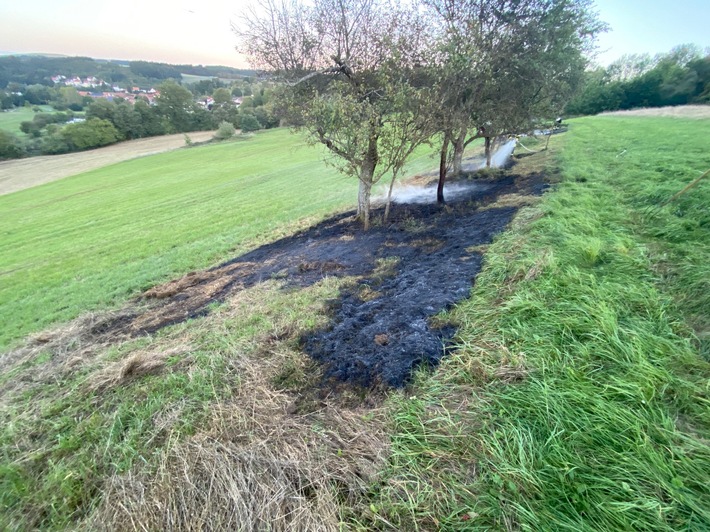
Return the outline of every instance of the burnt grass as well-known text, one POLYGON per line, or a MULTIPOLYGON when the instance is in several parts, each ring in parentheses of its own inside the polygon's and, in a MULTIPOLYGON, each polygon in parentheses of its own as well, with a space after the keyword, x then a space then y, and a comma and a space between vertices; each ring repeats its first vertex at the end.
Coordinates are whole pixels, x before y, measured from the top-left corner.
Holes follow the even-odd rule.
POLYGON ((292 236, 272 242, 209 270, 189 274, 182 278, 149 290, 142 298, 156 301, 146 311, 126 314, 92 332, 99 335, 122 333, 134 336, 153 333, 169 325, 208 314, 212 304, 222 301, 237 291, 271 279, 282 280, 285 290, 312 285, 327 276, 352 277, 357 280, 345 286, 337 300, 329 302, 330 322, 326 328, 310 332, 301 338, 303 349, 321 365, 326 381, 341 382, 366 387, 401 387, 420 365, 435 366, 445 354, 456 332, 455 327, 432 318, 468 296, 482 263, 482 253, 475 247, 490 243, 495 235, 503 231, 516 212, 518 207, 487 207, 506 194, 541 195, 547 186, 541 174, 522 176, 509 175, 495 180, 466 180, 472 186, 443 207, 435 204, 393 205, 388 223, 382 223, 383 209, 373 211, 374 226, 365 232, 351 212, 335 216, 292 236))

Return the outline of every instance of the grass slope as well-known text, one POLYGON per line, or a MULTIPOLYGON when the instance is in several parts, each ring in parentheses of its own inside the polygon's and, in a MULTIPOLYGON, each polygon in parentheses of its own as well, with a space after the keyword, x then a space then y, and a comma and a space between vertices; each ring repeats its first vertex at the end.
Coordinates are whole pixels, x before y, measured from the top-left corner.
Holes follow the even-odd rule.
MULTIPOLYGON (((558 161, 565 180, 537 205, 522 211, 508 232, 490 247, 471 299, 451 312, 460 323, 460 349, 433 374, 422 373, 410 390, 395 393, 386 407, 361 408, 362 397, 319 397, 318 368, 299 349, 301 334, 326 321, 326 306, 346 280, 329 278, 311 287, 282 289, 277 278, 238 293, 203 318, 170 327, 153 336, 96 345, 87 331, 97 324, 90 316, 7 355, 0 378, 0 529, 155 530, 182 529, 338 530, 344 528, 418 530, 703 530, 708 528, 709 425, 707 344, 708 182, 700 185, 669 206, 655 208, 710 165, 703 144, 709 122, 600 118, 575 121, 568 136, 552 138, 553 155, 542 154, 520 160, 529 170, 558 161)), ((68 246, 68 234, 110 257, 92 266, 118 298, 129 292, 130 280, 111 286, 111 268, 128 277, 134 250, 122 247, 120 235, 126 232, 147 270, 140 283, 265 239, 287 230, 287 216, 313 216, 353 199, 339 187, 355 185, 323 170, 324 199, 289 184, 310 185, 302 169, 239 175, 233 160, 240 153, 245 167, 259 168, 265 158, 245 144, 211 146, 141 161, 161 174, 152 178, 132 162, 64 181, 66 188, 49 185, 9 196, 15 213, 56 205, 72 205, 65 217, 77 223, 82 200, 111 214, 105 227, 99 215, 81 233, 55 213, 50 220, 63 231, 35 225, 38 247, 68 246), (266 174, 277 199, 281 187, 291 193, 279 209, 257 202, 260 218, 240 198, 248 191, 267 191, 266 174), (152 210, 163 224, 193 240, 177 250, 150 239, 152 210), (124 216, 110 208, 123 197, 142 207, 124 216), (192 235, 181 224, 183 211, 197 231, 192 235), (99 248, 105 239, 116 240, 116 247, 99 248), (223 165, 233 172, 212 178, 223 165)), ((293 137, 272 131, 258 138, 275 160, 293 137)), ((69 283, 82 260, 75 258, 54 273, 69 283)), ((315 171, 297 149, 280 164, 295 160, 315 171)), ((110 294, 99 282, 93 290, 110 294)))
MULTIPOLYGON (((299 337, 325 320, 324 302, 337 296, 340 280, 328 279, 310 288, 282 291, 276 279, 244 291, 203 318, 169 328, 145 339, 116 338, 112 343, 96 345, 90 331, 101 324, 102 313, 93 313, 0 356, 0 529, 129 528, 133 514, 145 512, 144 523, 160 519, 151 500, 129 501, 133 489, 121 483, 154 482, 156 469, 167 475, 172 452, 200 465, 205 449, 194 441, 226 430, 255 457, 252 466, 233 464, 252 488, 230 494, 244 499, 240 512, 227 515, 241 526, 252 518, 256 527, 273 526, 278 510, 284 522, 320 522, 322 507, 293 497, 288 485, 274 498, 274 482, 290 483, 299 473, 327 491, 334 477, 323 471, 322 455, 337 469, 338 478, 361 491, 366 488, 359 461, 344 462, 353 455, 359 435, 372 439, 372 412, 365 417, 320 409, 328 420, 338 420, 339 426, 325 428, 330 421, 296 421, 286 411, 293 398, 283 388, 300 386, 313 391, 319 372, 299 349, 299 337), (300 464, 315 442, 330 449, 300 464), (341 430, 349 448, 332 448, 341 430), (294 471, 283 465, 283 455, 293 454, 294 471), (263 477, 266 462, 276 477, 263 477), (248 511, 255 504, 264 509, 263 515, 248 511), (264 485, 261 491, 253 489, 254 477, 264 485), (278 438, 270 424, 280 419, 278 438)), ((322 165, 320 152, 305 146, 302 139, 283 130, 264 132, 252 138, 190 149, 123 163, 0 198, 0 246, 4 274, 0 279, 5 342, 96 307, 109 306, 157 282, 202 267, 293 231, 335 210, 353 204, 357 183, 322 165)), ((184 500, 183 481, 194 478, 180 471, 165 484, 176 487, 175 497, 184 500)), ((410 166, 415 170, 430 167, 432 160, 424 153, 410 166)), ((200 507, 182 516, 199 521, 205 504, 192 501, 200 507)), ((337 524, 338 500, 334 491, 328 505, 337 524)), ((225 459, 223 444, 219 444, 214 459, 225 459)), ((380 454, 363 452, 365 462, 380 454)), ((238 461, 245 451, 236 449, 234 455, 238 461)), ((211 502, 223 508, 220 498, 211 502)))
MULTIPOLYGON (((0 346, 53 323, 72 319, 84 311, 109 307, 161 281, 211 264, 292 231, 331 212, 354 203, 357 183, 321 163, 322 151, 305 146, 302 138, 280 129, 232 142, 205 146, 129 161, 0 198, 0 309, 5 323, 0 333, 0 346)), ((431 164, 431 159, 423 155, 411 166, 418 169, 431 164)))
POLYGON ((472 296, 452 313, 460 323, 460 352, 447 360, 433 378, 422 377, 416 387, 398 400, 394 412, 393 452, 389 471, 372 498, 373 515, 367 525, 384 524, 400 529, 489 530, 710 530, 710 412, 707 338, 710 303, 710 182, 703 183, 672 204, 657 207, 710 166, 706 142, 710 135, 710 121, 684 121, 669 119, 591 118, 574 121, 558 159, 565 179, 540 205, 522 212, 517 225, 490 248, 472 296))
MULTIPOLYGON (((20 130, 20 124, 24 121, 32 121, 34 116, 36 113, 30 107, 22 107, 6 111, 0 113, 0 129, 1 129, 19 136, 26 136, 20 130)), ((53 109, 49 106, 38 106, 46 112, 53 112, 53 109)))

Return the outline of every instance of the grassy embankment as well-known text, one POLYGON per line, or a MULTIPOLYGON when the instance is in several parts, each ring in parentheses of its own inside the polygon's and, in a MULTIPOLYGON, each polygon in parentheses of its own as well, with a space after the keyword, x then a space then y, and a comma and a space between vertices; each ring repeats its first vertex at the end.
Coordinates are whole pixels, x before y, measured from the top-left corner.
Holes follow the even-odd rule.
MULTIPOLYGON (((109 307, 156 283, 212 264, 304 226, 329 213, 354 204, 357 182, 322 164, 320 151, 306 146, 300 138, 282 129, 259 134, 252 138, 143 158, 65 179, 36 188, 0 197, 0 308, 4 321, 0 336, 0 348, 30 332, 78 316, 81 312, 109 307)), ((416 171, 430 168, 434 161, 424 154, 410 165, 416 171)))
POLYGON ((372 496, 372 521, 399 529, 582 531, 615 530, 710 530, 710 347, 710 181, 705 181, 669 205, 663 203, 710 167, 710 121, 644 118, 591 118, 574 121, 559 158, 563 182, 537 206, 523 211, 514 227, 491 247, 471 298, 451 313, 461 324, 459 335, 461 350, 442 365, 433 378, 422 376, 413 390, 400 397, 395 407, 390 466, 382 485, 372 496))
MULTIPOLYGON (((22 351, 3 368, 0 394, 0 528, 185 529, 209 525, 215 528, 336 529, 340 525, 404 529, 661 530, 702 529, 708 525, 708 366, 698 351, 707 353, 708 187, 702 184, 670 206, 651 210, 710 165, 703 143, 709 122, 611 118, 579 120, 567 137, 555 137, 550 146, 560 153, 565 182, 539 204, 522 212, 509 232, 488 249, 486 270, 477 282, 472 299, 452 311, 459 323, 462 349, 431 376, 424 373, 407 393, 396 393, 386 407, 362 409, 319 397, 310 412, 294 412, 292 403, 313 390, 318 371, 299 350, 299 335, 325 319, 325 301, 335 296, 341 282, 330 278, 310 288, 282 291, 276 279, 237 294, 204 318, 172 327, 155 336, 94 346, 78 324, 22 351)), ((222 206, 218 194, 203 199, 203 216, 222 206)), ((528 167, 553 163, 553 156, 537 155, 523 160, 528 167)), ((178 179, 167 178, 172 185, 152 200, 182 193, 178 179)), ((144 179, 131 182, 139 190, 154 183, 144 179)), ((182 175, 179 163, 165 176, 182 175)), ((104 206, 119 196, 108 193, 104 206)), ((190 221, 200 226, 198 210, 190 221)))
MULTIPOLYGON (((304 473, 314 485, 328 486, 334 471, 325 472, 320 452, 312 454, 311 444, 329 447, 328 460, 361 491, 366 488, 359 469, 363 461, 350 460, 358 433, 369 439, 376 415, 363 417, 330 409, 320 409, 329 420, 337 419, 337 430, 328 420, 296 422, 286 411, 294 396, 283 390, 311 386, 318 373, 298 348, 300 334, 324 322, 324 301, 337 295, 339 281, 327 279, 310 288, 282 292, 277 279, 245 291, 212 310, 209 317, 166 329, 155 336, 134 339, 123 337, 98 344, 90 331, 102 322, 102 313, 92 313, 0 358, 0 529, 100 527, 131 528, 132 513, 148 512, 143 522, 161 518, 128 497, 134 492, 122 482, 153 482, 157 473, 170 470, 174 453, 201 466, 206 450, 199 442, 228 432, 251 455, 261 456, 257 481, 248 470, 240 478, 251 483, 248 489, 224 493, 258 498, 263 514, 244 509, 227 517, 263 523, 295 518, 320 520, 320 510, 294 498, 288 488, 275 497, 272 491, 304 473), (333 448, 335 431, 351 430, 349 449, 333 448), (290 454, 296 471, 281 463, 290 454), (271 476, 264 474, 264 463, 272 464, 271 476)), ((201 267, 292 231, 353 202, 356 184, 319 163, 319 154, 285 131, 270 131, 245 141, 209 146, 132 161, 2 197, 2 292, 5 341, 98 306, 108 306, 153 283, 201 267)), ((178 479, 198 482, 195 471, 167 482, 181 499, 189 488, 178 479)), ((430 157, 422 154, 412 168, 430 168, 430 157)), ((243 471, 228 464, 214 470, 226 474, 243 471)), ((199 488, 191 501, 207 509, 199 488)), ((214 458, 223 457, 227 442, 220 442, 214 458)), ((330 502, 331 516, 337 516, 335 497, 330 502)), ((182 517, 203 519, 197 510, 182 517)), ((218 509, 228 507, 213 497, 218 509)))

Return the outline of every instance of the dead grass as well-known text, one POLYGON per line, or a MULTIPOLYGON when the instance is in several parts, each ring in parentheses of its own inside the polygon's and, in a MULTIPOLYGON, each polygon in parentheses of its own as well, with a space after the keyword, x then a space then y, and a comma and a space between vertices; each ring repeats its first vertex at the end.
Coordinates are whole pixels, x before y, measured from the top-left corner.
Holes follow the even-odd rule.
MULTIPOLYGON (((0 195, 7 194, 120 162, 177 149, 185 146, 185 134, 177 134, 123 142, 114 145, 84 152, 49 156, 41 156, 24 159, 0 162, 0 195)), ((215 132, 206 131, 189 133, 192 142, 201 142, 210 140, 215 132)))
POLYGON ((294 416, 285 412, 288 396, 261 387, 233 402, 215 406, 209 428, 181 443, 173 445, 162 454, 156 474, 134 472, 109 479, 99 511, 85 524, 88 529, 125 530, 338 530, 344 507, 355 505, 374 479, 386 456, 384 424, 373 412, 350 411, 329 405, 309 416, 294 416))
MULTIPOLYGON (((91 374, 87 381, 88 389, 95 392, 104 392, 143 376, 157 374, 165 369, 166 361, 172 357, 185 357, 190 350, 190 345, 177 345, 169 348, 156 350, 140 350, 123 359, 111 363, 106 367, 91 374)), ((170 368, 174 371, 184 364, 170 368)))
POLYGON ((503 195, 497 198, 495 202, 479 207, 479 210, 495 209, 500 208, 511 207, 520 208, 526 206, 533 205, 537 203, 541 200, 540 196, 527 195, 523 194, 514 193, 503 195))
POLYGON ((478 253, 482 254, 486 252, 491 244, 482 244, 480 245, 476 245, 467 247, 466 250, 467 253, 478 253))
MULTIPOLYGON (((301 334, 326 322, 326 301, 336 295, 339 287, 354 280, 329 277, 310 287, 292 290, 274 279, 234 293, 208 317, 162 331, 159 336, 136 338, 111 334, 112 326, 135 315, 126 312, 87 315, 62 328, 34 336, 25 346, 3 356, 1 369, 16 372, 2 387, 0 407, 23 409, 17 426, 33 427, 49 405, 58 402, 69 407, 71 414, 56 414, 80 433, 69 419, 89 419, 105 437, 89 444, 77 442, 79 453, 91 462, 102 462, 100 472, 92 480, 91 511, 71 528, 91 530, 337 530, 353 511, 359 516, 369 511, 365 496, 390 453, 385 410, 377 393, 365 399, 363 392, 349 388, 322 387, 320 368, 299 348, 301 334), (111 464, 126 450, 118 427, 129 421, 116 422, 118 410, 139 408, 153 404, 141 418, 141 439, 132 442, 143 450, 141 459, 126 471, 111 464), (196 418, 195 395, 181 397, 166 388, 164 382, 201 381, 220 390, 199 392, 211 398, 196 418), (25 405, 28 395, 36 398, 25 405)), ((40 438, 31 431, 14 439, 20 461, 31 455, 54 452, 52 436, 40 438)), ((36 524, 43 520, 28 517, 23 523, 36 524)), ((52 466, 38 463, 38 472, 52 466)), ((383 266, 393 267, 393 261, 384 261, 383 266)))
POLYGON ((670 106, 655 108, 647 108, 601 113, 600 116, 623 116, 646 117, 668 117, 688 119, 706 119, 710 118, 710 105, 685 105, 683 106, 670 106))
POLYGON ((111 329, 113 325, 133 316, 136 309, 125 308, 120 311, 88 313, 62 326, 30 336, 26 342, 17 348, 0 355, 0 403, 10 401, 12 397, 29 389, 51 383, 96 363, 101 353, 111 346, 118 346, 129 338, 125 335, 119 334, 102 335, 102 331, 111 329), (23 375, 20 379, 14 378, 15 375, 23 375))
MULTIPOLYGON (((98 509, 82 526, 88 530, 338 530, 347 510, 358 505, 384 463, 388 453, 384 410, 380 408, 349 407, 345 405, 352 397, 326 392, 319 386, 320 372, 298 348, 298 338, 304 326, 286 310, 280 313, 275 307, 265 315, 272 323, 268 330, 233 345, 237 355, 229 361, 229 373, 236 379, 231 399, 212 405, 210 417, 197 433, 186 440, 170 442, 161 453, 155 470, 136 468, 124 475, 115 475, 106 482, 98 509)), ((264 301, 271 299, 277 283, 271 282, 241 292, 229 299, 223 309, 200 327, 191 327, 191 334, 229 335, 235 324, 247 323, 255 308, 264 311, 264 301)), ((114 384, 137 370, 150 371, 159 366, 161 360, 138 353, 111 366, 94 382, 114 384)), ((338 283, 331 278, 323 283, 338 283)))

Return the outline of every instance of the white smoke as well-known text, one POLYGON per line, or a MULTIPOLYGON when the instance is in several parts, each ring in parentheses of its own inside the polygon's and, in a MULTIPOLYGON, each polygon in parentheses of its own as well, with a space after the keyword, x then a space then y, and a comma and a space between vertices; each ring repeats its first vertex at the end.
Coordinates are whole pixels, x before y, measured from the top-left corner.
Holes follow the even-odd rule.
MULTIPOLYGON (((399 204, 427 204, 436 202, 437 185, 420 186, 403 184, 405 185, 395 185, 392 194, 392 202, 399 204)), ((447 201, 455 200, 460 197, 473 191, 484 191, 490 188, 490 184, 475 182, 455 182, 446 184, 444 192, 447 201)), ((517 141, 511 138, 498 148, 493 154, 491 160, 491 167, 498 168, 506 164, 514 151, 517 141)), ((485 158, 468 159, 463 166, 463 170, 469 172, 485 168, 486 162, 485 158)), ((386 201, 386 196, 372 201, 378 203, 386 201)))
MULTIPOLYGON (((426 186, 403 185, 395 187, 392 194, 392 202, 399 204, 424 204, 435 203, 437 199, 437 184, 426 186)), ((445 185, 445 196, 447 201, 456 199, 461 196, 474 191, 482 191, 490 188, 490 184, 471 182, 464 183, 451 183, 445 185)))

